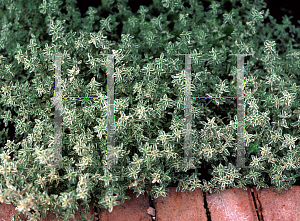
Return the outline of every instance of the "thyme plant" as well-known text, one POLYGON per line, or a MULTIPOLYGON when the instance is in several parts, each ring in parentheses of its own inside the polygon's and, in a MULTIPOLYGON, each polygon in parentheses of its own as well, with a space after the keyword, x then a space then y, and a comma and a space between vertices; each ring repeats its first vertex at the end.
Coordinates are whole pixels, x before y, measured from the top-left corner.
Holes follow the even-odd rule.
POLYGON ((74 0, 18 1, 3 0, 0 5, 1 26, 0 43, 1 52, 0 63, 1 104, 0 115, 2 121, 0 155, 0 202, 16 204, 19 213, 25 213, 32 220, 37 220, 49 210, 63 215, 62 220, 70 220, 80 201, 86 204, 91 201, 96 205, 113 210, 114 206, 124 203, 126 190, 133 187, 137 197, 145 192, 156 197, 167 196, 168 186, 171 182, 178 182, 178 188, 183 187, 182 191, 198 189, 211 192, 233 187, 246 189, 246 185, 257 185, 257 189, 274 185, 279 192, 295 183, 299 173, 299 127, 300 123, 299 96, 299 44, 300 30, 293 25, 288 17, 284 17, 283 24, 278 24, 269 14, 263 1, 230 0, 232 10, 224 13, 223 7, 226 1, 212 1, 206 9, 199 0, 171 0, 155 1, 150 7, 142 6, 134 14, 127 5, 127 0, 107 0, 102 7, 89 7, 85 17, 81 16, 74 0), (194 168, 183 168, 185 74, 183 58, 175 55, 194 53, 192 60, 192 78, 191 85, 193 97, 210 97, 235 96, 237 89, 236 82, 237 64, 236 57, 229 54, 254 54, 245 61, 245 135, 246 165, 251 168, 235 168, 237 115, 236 99, 192 99, 193 166, 201 165, 200 173, 210 167, 211 180, 199 179, 199 172, 190 173, 194 168), (114 154, 118 168, 106 169, 107 139, 106 70, 107 64, 106 54, 114 54, 115 96, 115 138, 116 146, 114 154), (62 54, 61 74, 62 82, 63 127, 62 168, 51 167, 54 157, 54 102, 55 56, 58 52, 62 54), (15 132, 11 140, 7 124, 13 125, 15 132), (67 99, 75 96, 96 97, 96 99, 67 99), (108 16, 102 17, 105 9, 109 12, 108 16), (120 35, 117 30, 121 24, 122 30, 120 35))

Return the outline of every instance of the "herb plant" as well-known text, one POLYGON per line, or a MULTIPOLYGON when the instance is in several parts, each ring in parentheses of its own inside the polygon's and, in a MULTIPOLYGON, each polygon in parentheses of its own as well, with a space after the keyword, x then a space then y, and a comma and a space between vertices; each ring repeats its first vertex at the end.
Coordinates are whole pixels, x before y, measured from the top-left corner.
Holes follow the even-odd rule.
POLYGON ((279 192, 295 183, 299 173, 299 127, 300 123, 299 96, 299 46, 300 30, 294 27, 287 16, 280 25, 270 15, 263 1, 230 0, 232 10, 223 12, 225 1, 212 1, 206 9, 199 0, 171 0, 155 1, 150 7, 140 6, 138 12, 132 12, 125 0, 105 0, 100 8, 89 7, 85 17, 81 15, 74 0, 13 1, 3 0, 0 5, 1 26, 0 39, 0 86, 1 90, 0 105, 1 126, 0 165, 0 202, 14 203, 20 213, 25 213, 32 220, 37 220, 49 210, 63 215, 62 220, 69 220, 80 202, 86 204, 91 201, 96 205, 113 210, 114 205, 124 204, 127 187, 134 188, 137 197, 145 192, 154 196, 167 196, 168 186, 171 182, 177 182, 182 191, 199 188, 203 191, 217 191, 232 187, 241 188, 251 184, 257 185, 257 189, 274 185, 279 192), (235 168, 236 154, 237 113, 236 100, 222 99, 193 99, 192 106, 193 161, 195 166, 202 165, 200 172, 207 170, 213 179, 200 179, 199 172, 191 173, 192 168, 183 168, 185 80, 184 58, 175 55, 193 53, 191 89, 193 97, 208 97, 235 96, 237 89, 237 58, 229 54, 254 54, 245 60, 245 149, 248 157, 245 165, 251 168, 235 168), (107 142, 107 90, 106 86, 107 68, 107 54, 114 54, 115 96, 115 148, 114 155, 118 168, 106 169, 107 142), (63 130, 62 160, 63 168, 52 167, 55 141, 53 120, 55 111, 54 97, 55 57, 57 53, 62 53, 61 76, 62 80, 63 130), (96 95, 98 99, 68 99, 77 96, 91 97, 96 95), (15 132, 11 137, 9 125, 14 128, 15 132))

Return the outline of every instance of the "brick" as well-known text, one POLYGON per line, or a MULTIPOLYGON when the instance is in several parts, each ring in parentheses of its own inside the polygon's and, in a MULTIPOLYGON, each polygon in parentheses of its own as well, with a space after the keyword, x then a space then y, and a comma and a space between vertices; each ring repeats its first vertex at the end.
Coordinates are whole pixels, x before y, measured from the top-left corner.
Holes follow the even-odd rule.
POLYGON ((206 197, 207 202, 208 206, 211 216, 211 220, 215 220, 230 221, 237 220, 258 221, 255 205, 253 199, 250 188, 248 186, 247 191, 241 188, 230 188, 220 192, 220 196, 217 192, 211 193, 207 192, 206 197))
MULTIPOLYGON (((137 199, 136 196, 136 191, 134 194, 134 190, 130 190, 128 189, 126 193, 126 196, 128 196, 132 199, 128 200, 126 199, 124 203, 113 207, 113 209, 111 213, 108 211, 108 207, 105 211, 99 213, 99 220, 102 221, 152 221, 151 216, 147 214, 147 211, 149 207, 149 197, 147 193, 144 193, 144 195, 140 195, 137 199)), ((121 199, 117 201, 121 202, 121 199)))
POLYGON ((201 189, 197 188, 193 191, 185 190, 185 192, 181 192, 182 186, 178 194, 176 191, 176 187, 168 187, 169 191, 166 191, 168 195, 167 197, 160 196, 154 200, 154 205, 155 207, 157 220, 162 221, 188 221, 186 220, 192 221, 207 220, 206 211, 204 207, 203 195, 201 189))
POLYGON ((270 220, 274 221, 281 220, 279 221, 291 220, 300 220, 300 186, 292 185, 292 189, 289 188, 288 190, 282 189, 282 196, 277 190, 273 191, 271 190, 277 188, 273 186, 269 186, 269 188, 261 188, 257 191, 258 193, 258 198, 261 204, 262 210, 263 220, 270 220))
MULTIPOLYGON (((0 206, 0 221, 11 221, 11 216, 16 214, 17 212, 18 211, 14 209, 17 207, 12 204, 7 204, 1 203, 0 206)), ((23 216, 20 218, 24 219, 25 217, 23 216)))

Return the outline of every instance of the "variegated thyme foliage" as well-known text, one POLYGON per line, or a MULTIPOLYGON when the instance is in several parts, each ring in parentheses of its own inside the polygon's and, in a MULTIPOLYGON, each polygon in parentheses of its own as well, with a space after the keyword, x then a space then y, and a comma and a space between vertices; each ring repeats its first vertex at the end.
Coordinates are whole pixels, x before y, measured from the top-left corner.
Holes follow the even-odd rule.
POLYGON ((262 187, 268 187, 267 183, 276 186, 277 190, 290 187, 299 175, 299 127, 300 123, 299 96, 299 45, 300 31, 285 17, 282 24, 277 24, 266 9, 263 1, 231 0, 232 9, 229 13, 222 10, 225 1, 211 1, 208 11, 196 0, 171 0, 155 1, 151 7, 140 6, 138 12, 133 14, 125 1, 105 0, 105 9, 111 13, 106 17, 101 17, 104 8, 89 7, 86 17, 82 18, 74 0, 68 0, 64 5, 62 0, 24 1, 3 0, 0 6, 1 23, 0 42, 1 53, 0 62, 1 105, 0 114, 4 127, 1 131, 0 168, 0 202, 15 203, 19 212, 27 213, 35 221, 48 210, 64 215, 65 221, 77 210, 78 201, 87 202, 92 199, 111 211, 114 206, 124 202, 126 189, 131 186, 139 195, 147 191, 157 197, 166 196, 170 182, 179 182, 177 186, 191 191, 198 187, 205 191, 217 191, 232 187, 243 187, 252 184, 262 187), (212 165, 211 180, 200 180, 197 173, 187 174, 183 166, 185 77, 184 59, 176 54, 197 53, 192 58, 192 95, 207 97, 236 96, 237 58, 229 54, 254 54, 245 60, 245 133, 246 165, 252 167, 246 169, 234 168, 236 159, 236 133, 237 123, 236 100, 224 99, 193 99, 192 104, 193 133, 194 137, 192 158, 195 165, 212 165), (116 165, 124 168, 105 169, 107 148, 106 142, 107 136, 106 76, 107 58, 106 54, 114 54, 115 94, 115 153, 116 165), (64 169, 52 167, 55 138, 54 131, 54 101, 55 53, 62 53, 61 71, 63 100, 63 145, 62 152, 64 169), (9 122, 16 128, 13 141, 9 139, 7 126, 9 122), (84 96, 91 97, 95 95, 97 99, 72 100, 65 97, 84 96), (116 29, 120 22, 124 26, 119 39, 116 29), (272 23, 263 23, 269 17, 272 23))

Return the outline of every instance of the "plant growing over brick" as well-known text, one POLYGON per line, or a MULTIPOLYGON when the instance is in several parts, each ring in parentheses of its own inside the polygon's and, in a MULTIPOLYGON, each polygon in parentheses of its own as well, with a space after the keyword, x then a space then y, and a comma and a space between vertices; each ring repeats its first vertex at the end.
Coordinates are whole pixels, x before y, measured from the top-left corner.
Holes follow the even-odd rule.
POLYGON ((298 44, 300 31, 285 17, 282 25, 276 23, 268 14, 263 1, 231 0, 232 11, 223 13, 224 2, 211 1, 207 11, 199 1, 171 0, 156 1, 149 7, 141 6, 135 14, 127 6, 128 1, 105 1, 105 9, 111 11, 108 17, 100 17, 103 8, 90 7, 84 19, 75 7, 76 1, 70 0, 65 4, 60 0, 16 2, 4 0, 0 5, 1 27, 0 42, 1 54, 0 61, 1 105, 0 114, 2 121, 0 157, 0 202, 15 203, 19 212, 27 214, 34 220, 50 211, 63 214, 63 220, 68 220, 77 208, 79 200, 86 203, 93 199, 95 203, 111 210, 114 206, 125 202, 125 190, 129 187, 134 188, 138 196, 146 191, 156 197, 167 196, 167 186, 172 181, 178 181, 178 187, 184 187, 183 191, 199 188, 204 191, 217 191, 232 187, 243 188, 250 183, 265 188, 271 183, 279 192, 295 183, 299 173, 299 146, 298 141, 300 120, 299 101, 299 54, 298 44), (235 95, 237 90, 236 82, 237 60, 232 54, 254 54, 247 59, 245 66, 245 134, 246 164, 252 168, 232 168, 236 159, 236 135, 237 121, 235 100, 223 99, 195 99, 192 103, 193 163, 212 166, 212 180, 199 180, 199 173, 185 174, 187 170, 183 168, 185 75, 184 60, 176 54, 198 54, 192 57, 192 77, 191 86, 193 96, 218 97, 235 95), (107 140, 106 127, 107 109, 106 100, 107 54, 114 54, 115 96, 115 136, 116 148, 114 154, 118 168, 106 169, 107 140), (54 157, 55 135, 53 121, 55 109, 54 99, 55 57, 57 53, 62 54, 61 73, 63 116, 62 168, 51 167, 54 157), (94 95, 99 99, 70 100, 65 96, 81 96, 90 97, 94 95), (8 124, 12 124, 16 130, 13 139, 9 139, 8 124), (117 26, 121 23, 123 27, 121 35, 117 36, 117 26), (272 22, 263 23, 267 18, 272 22), (61 13, 62 8, 68 13, 61 13))

